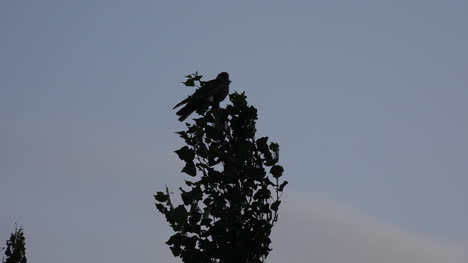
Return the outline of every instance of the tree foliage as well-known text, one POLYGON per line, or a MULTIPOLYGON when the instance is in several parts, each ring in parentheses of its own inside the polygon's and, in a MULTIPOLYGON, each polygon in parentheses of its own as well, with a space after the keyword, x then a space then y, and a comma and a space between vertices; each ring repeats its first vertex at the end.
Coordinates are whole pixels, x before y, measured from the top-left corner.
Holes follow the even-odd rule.
MULTIPOLYGON (((196 119, 194 124, 186 123, 186 130, 177 132, 186 145, 175 152, 185 164, 181 172, 188 176, 190 180, 185 180, 185 188, 180 187, 182 204, 174 205, 169 190, 157 192, 155 196, 157 209, 163 214, 175 233, 167 242, 174 256, 179 257, 186 263, 214 262, 229 263, 251 263, 264 262, 270 251, 270 235, 273 225, 277 222, 281 195, 288 181, 282 180, 283 167, 279 165, 279 144, 268 141, 268 137, 256 138, 257 109, 247 103, 245 94, 232 93, 229 98, 231 103, 225 108, 209 109, 198 112, 202 116, 196 119)), ((195 82, 201 82, 201 76, 196 74, 187 76, 186 86, 197 86, 195 82)))
POLYGON ((25 240, 23 230, 20 226, 20 228, 15 228, 15 232, 11 234, 10 238, 6 243, 7 246, 5 252, 5 256, 2 261, 4 263, 26 263, 27 261, 26 255, 25 240))

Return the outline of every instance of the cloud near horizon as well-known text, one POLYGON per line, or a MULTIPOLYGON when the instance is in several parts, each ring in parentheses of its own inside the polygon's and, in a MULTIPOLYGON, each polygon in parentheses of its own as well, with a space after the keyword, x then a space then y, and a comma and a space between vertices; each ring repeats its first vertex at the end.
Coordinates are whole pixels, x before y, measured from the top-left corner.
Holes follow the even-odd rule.
MULTIPOLYGON (((5 201, 9 190, 23 186, 24 196, 19 196, 14 204, 4 202, 0 207, 10 213, 0 216, 4 238, 8 233, 8 226, 16 221, 26 228, 28 256, 38 262, 59 262, 64 260, 79 262, 93 260, 119 262, 138 261, 169 262, 181 262, 173 258, 168 247, 164 243, 172 233, 162 216, 156 213, 151 196, 158 188, 168 184, 175 190, 182 182, 182 177, 177 176, 180 164, 174 155, 168 154, 175 146, 170 139, 148 140, 153 131, 110 128, 110 124, 55 122, 45 128, 36 123, 30 124, 9 122, 7 133, 16 135, 16 140, 4 140, 4 145, 11 150, 3 153, 3 169, 5 176, 1 195, 5 201), (50 247, 56 247, 55 253, 50 253, 50 247), (81 250, 87 250, 88 254, 81 254, 81 250)), ((403 230, 367 216, 353 208, 342 204, 340 200, 332 201, 313 193, 298 193, 292 184, 285 192, 284 201, 280 209, 280 217, 272 236, 272 252, 266 262, 271 263, 289 262, 348 263, 466 263, 468 259, 462 248, 403 230)))
POLYGON ((354 263, 407 263, 441 263, 461 263, 468 262, 468 258, 462 247, 458 247, 405 231, 397 227, 385 224, 336 202, 324 199, 313 194, 292 192, 286 192, 287 197, 280 210, 280 218, 272 237, 273 243, 273 250, 270 255, 269 262, 273 263, 282 262, 306 262, 335 263, 339 262, 354 263))

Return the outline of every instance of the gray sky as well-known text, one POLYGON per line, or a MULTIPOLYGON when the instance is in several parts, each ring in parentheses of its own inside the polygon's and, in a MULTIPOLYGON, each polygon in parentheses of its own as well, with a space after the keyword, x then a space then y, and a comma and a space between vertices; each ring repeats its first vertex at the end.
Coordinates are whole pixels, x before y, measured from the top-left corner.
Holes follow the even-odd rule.
POLYGON ((231 1, 227 3, 218 1, 23 1, 3 0, 0 7, 0 239, 7 239, 16 222, 26 229, 28 259, 35 262, 175 262, 165 242, 172 233, 154 207, 152 194, 168 185, 175 189, 184 182, 179 172, 183 166, 173 151, 183 144, 173 132, 183 128, 171 108, 191 91, 181 86, 182 77, 197 70, 209 80, 222 71, 230 72, 233 91, 246 91, 249 102, 259 109, 258 133, 279 142, 286 179, 290 181, 273 238, 273 250, 268 262, 360 262, 468 262, 462 250, 468 250, 468 90, 468 3, 463 1, 231 1))

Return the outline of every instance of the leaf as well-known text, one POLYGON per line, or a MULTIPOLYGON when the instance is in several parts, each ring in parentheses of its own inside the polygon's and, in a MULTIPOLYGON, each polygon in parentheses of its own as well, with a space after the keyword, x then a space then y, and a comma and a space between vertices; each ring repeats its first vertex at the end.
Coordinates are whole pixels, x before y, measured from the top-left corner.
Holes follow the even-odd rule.
POLYGON ((186 223, 187 219, 187 212, 184 206, 182 205, 178 205, 173 211, 172 216, 174 220, 177 224, 182 225, 186 223))
POLYGON ((257 139, 256 143, 258 148, 261 153, 265 154, 269 153, 269 151, 267 143, 268 137, 262 137, 258 139, 257 139))
POLYGON ((205 117, 200 117, 202 118, 198 118, 194 119, 197 126, 202 127, 205 125, 206 125, 207 121, 205 117))
POLYGON ((208 150, 206 146, 203 142, 200 142, 199 145, 199 149, 198 147, 197 153, 200 157, 205 158, 209 157, 208 156, 208 150))
POLYGON ((182 200, 185 205, 188 205, 192 203, 193 202, 193 198, 192 197, 191 192, 184 192, 181 188, 180 190, 182 191, 181 196, 182 200))
POLYGON ((234 107, 241 108, 246 107, 247 105, 245 93, 244 91, 243 93, 239 94, 238 93, 234 93, 229 96, 230 99, 233 104, 234 107))
POLYGON ((247 176, 256 180, 261 180, 266 174, 264 168, 251 166, 248 166, 246 170, 247 176))
POLYGON ((271 210, 276 211, 278 210, 279 206, 281 203, 281 202, 282 201, 278 200, 274 202, 273 202, 271 206, 271 210))
POLYGON ((170 249, 174 256, 177 257, 181 254, 181 250, 180 247, 177 247, 171 246, 170 249))
POLYGON ((193 185, 194 183, 190 181, 186 180, 185 181, 186 185, 189 186, 193 185))
POLYGON ((282 192, 284 188, 288 183, 288 181, 285 181, 280 185, 279 190, 281 192, 282 192))
POLYGON ((187 133, 188 132, 182 131, 178 132, 174 132, 177 134, 179 134, 180 137, 184 139, 186 143, 189 143, 190 141, 190 139, 187 133))
POLYGON ((195 165, 193 161, 188 161, 185 166, 182 170, 181 172, 185 173, 193 177, 196 176, 196 169, 195 165))
POLYGON ((283 167, 279 165, 276 165, 271 168, 270 173, 276 178, 277 178, 281 177, 284 171, 283 167))
POLYGON ((208 217, 204 218, 203 218, 200 223, 202 225, 207 226, 211 225, 212 219, 208 217))
POLYGON ((190 224, 197 227, 196 231, 200 229, 200 225, 199 227, 198 223, 202 218, 202 214, 196 209, 198 208, 192 208, 197 206, 193 205, 190 212, 190 216, 189 220, 190 224))
POLYGON ((270 149, 274 152, 276 153, 279 152, 279 144, 277 143, 270 143, 270 149))
POLYGON ((165 205, 159 204, 155 204, 155 205, 160 212, 164 214, 165 214, 167 210, 164 206, 165 205))
POLYGON ((195 156, 195 152, 187 146, 185 146, 181 148, 180 149, 175 151, 175 152, 181 160, 186 161, 184 162, 189 162, 193 161, 193 160, 195 156))
POLYGON ((192 87, 196 86, 195 85, 194 79, 191 78, 189 79, 184 82, 182 82, 185 86, 192 87))
POLYGON ((206 136, 214 140, 218 140, 222 139, 222 136, 220 132, 216 128, 211 126, 208 126, 205 128, 206 136))
POLYGON ((191 191, 191 192, 193 200, 194 200, 198 201, 202 199, 203 195, 203 194, 202 190, 198 187, 197 187, 195 188, 191 191))
POLYGON ((265 165, 268 166, 272 166, 276 164, 278 162, 277 159, 272 159, 274 158, 269 159, 267 158, 265 162, 265 165))
POLYGON ((182 234, 178 233, 177 233, 170 237, 170 239, 165 243, 168 245, 170 245, 170 248, 174 256, 178 257, 181 253, 181 248, 180 248, 183 242, 183 238, 182 234))
POLYGON ((254 197, 253 195, 254 200, 265 199, 266 199, 270 198, 271 194, 269 190, 267 188, 263 188, 259 190, 254 194, 254 197))
POLYGON ((164 202, 167 201, 168 197, 167 195, 162 192, 157 192, 156 196, 155 194, 154 196, 156 200, 160 202, 164 202))

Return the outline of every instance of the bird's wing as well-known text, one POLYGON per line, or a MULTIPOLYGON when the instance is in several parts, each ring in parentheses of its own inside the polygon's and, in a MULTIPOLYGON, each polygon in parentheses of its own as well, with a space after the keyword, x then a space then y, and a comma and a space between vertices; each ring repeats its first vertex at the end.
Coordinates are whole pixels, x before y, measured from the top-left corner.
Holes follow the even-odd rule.
POLYGON ((172 109, 174 109, 184 104, 191 103, 196 103, 200 101, 210 100, 212 103, 214 99, 215 100, 223 100, 226 96, 228 92, 229 86, 223 83, 217 79, 213 79, 203 83, 201 87, 196 90, 193 94, 180 102, 172 109))
POLYGON ((204 83, 200 88, 196 90, 192 97, 197 98, 197 99, 206 97, 211 95, 212 91, 217 87, 217 83, 218 84, 216 79, 214 79, 204 83))

